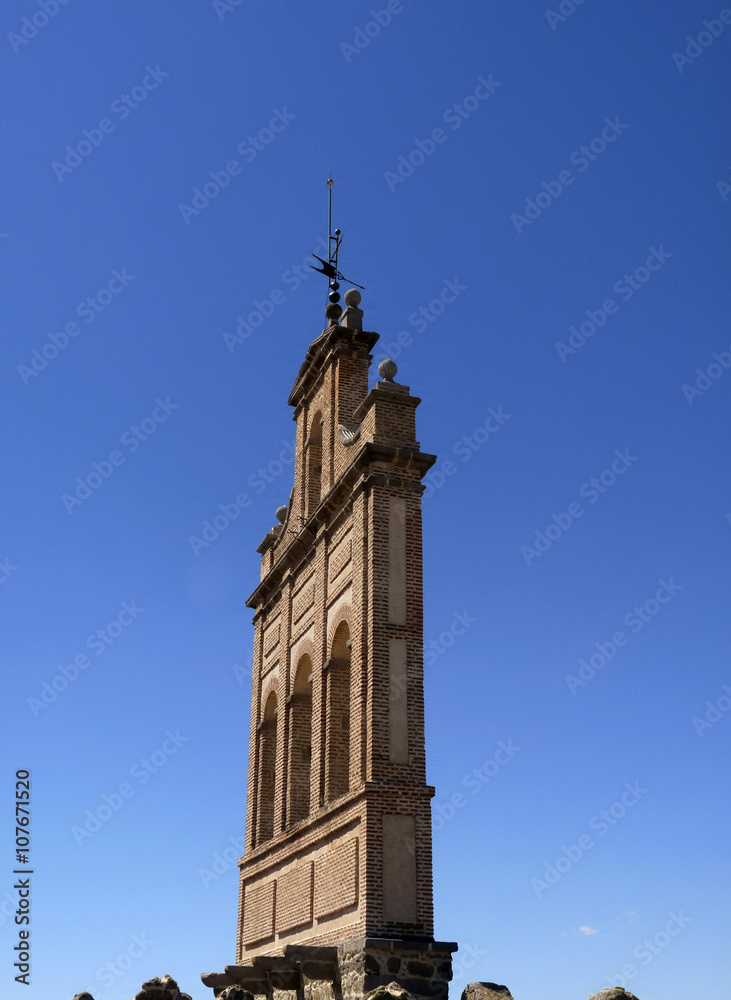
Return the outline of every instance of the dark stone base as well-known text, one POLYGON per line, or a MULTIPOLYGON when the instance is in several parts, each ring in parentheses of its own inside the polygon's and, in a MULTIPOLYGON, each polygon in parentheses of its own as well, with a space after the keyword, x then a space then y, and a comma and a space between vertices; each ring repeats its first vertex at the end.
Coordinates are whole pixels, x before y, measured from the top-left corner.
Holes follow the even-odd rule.
POLYGON ((260 1000, 360 1000, 373 990, 395 982, 415 997, 426 1000, 448 1000, 448 983, 452 977, 452 954, 458 947, 456 943, 414 939, 357 938, 335 947, 285 946, 280 956, 255 956, 249 966, 226 966, 224 973, 208 973, 201 976, 204 984, 213 989, 216 998, 229 986, 239 986, 260 1000))
POLYGON ((413 996, 430 1000, 447 1000, 449 982, 452 977, 452 953, 457 950, 457 944, 452 942, 438 942, 421 939, 388 939, 360 938, 338 945, 338 962, 340 974, 341 1000, 361 1000, 369 992, 395 981, 413 996))

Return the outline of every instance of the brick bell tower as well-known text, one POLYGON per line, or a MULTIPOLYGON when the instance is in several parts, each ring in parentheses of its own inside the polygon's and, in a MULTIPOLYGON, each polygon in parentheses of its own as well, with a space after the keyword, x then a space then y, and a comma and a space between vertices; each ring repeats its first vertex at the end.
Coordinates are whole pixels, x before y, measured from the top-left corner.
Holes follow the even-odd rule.
POLYGON ((261 542, 261 581, 246 603, 253 609, 255 627, 245 853, 241 860, 236 964, 201 978, 217 995, 239 995, 233 986, 276 1000, 355 1000, 394 979, 417 996, 446 998, 455 943, 433 941, 432 858, 430 801, 435 790, 426 784, 422 648, 423 635, 421 480, 436 458, 421 451, 415 430, 415 410, 421 401, 394 380, 397 365, 387 360, 379 366, 380 379, 369 392, 370 353, 379 334, 363 331, 359 291, 346 291, 344 313, 339 304, 337 258, 330 271, 329 325, 309 347, 289 398, 297 428, 294 485, 288 505, 277 510, 278 523, 261 542))

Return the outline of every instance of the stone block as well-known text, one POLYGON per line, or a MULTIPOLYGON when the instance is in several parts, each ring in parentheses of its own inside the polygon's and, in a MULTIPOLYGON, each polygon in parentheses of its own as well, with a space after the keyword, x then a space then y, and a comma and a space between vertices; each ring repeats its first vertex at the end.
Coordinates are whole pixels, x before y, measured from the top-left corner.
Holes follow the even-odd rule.
POLYGON ((366 953, 364 957, 364 968, 366 973, 375 974, 379 974, 381 971, 381 965, 375 955, 366 953))
POLYGON ((398 983, 394 981, 390 981, 379 986, 367 994, 364 1000, 411 1000, 406 989, 398 983))
POLYGON ((322 979, 310 979, 303 976, 303 986, 304 1000, 338 1000, 333 982, 322 979))
POLYGON ((217 1000, 254 1000, 253 995, 242 987, 236 985, 232 985, 224 988, 222 992, 218 994, 217 1000))
POLYGON ((474 982, 468 984, 463 991, 461 1000, 513 1000, 511 993, 507 986, 497 984, 489 982, 474 982))
POLYGON ((421 1000, 447 1000, 448 984, 452 976, 451 953, 454 947, 423 939, 395 939, 363 938, 348 942, 340 947, 339 966, 343 1000, 360 1000, 369 992, 382 989, 390 990, 394 985, 421 1000))
POLYGON ((434 966, 425 962, 414 960, 407 961, 407 970, 410 975, 414 976, 418 976, 426 978, 431 978, 434 974, 434 966))
POLYGON ((161 977, 155 977, 150 980, 143 983, 141 989, 135 996, 134 1000, 191 1000, 190 996, 180 992, 177 982, 168 975, 161 977))
POLYGON ((634 994, 625 991, 623 987, 613 987, 601 991, 591 996, 588 1000, 638 1000, 634 994))

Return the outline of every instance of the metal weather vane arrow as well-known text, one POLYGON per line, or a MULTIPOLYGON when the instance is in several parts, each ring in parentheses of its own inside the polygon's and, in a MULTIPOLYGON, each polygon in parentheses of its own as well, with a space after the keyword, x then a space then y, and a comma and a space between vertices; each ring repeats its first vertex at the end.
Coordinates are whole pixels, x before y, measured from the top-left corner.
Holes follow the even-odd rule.
POLYGON ((322 268, 310 264, 312 269, 323 274, 328 278, 330 291, 328 296, 330 303, 338 303, 340 298, 339 291, 339 281, 345 281, 360 289, 365 287, 345 277, 338 268, 338 259, 339 251, 342 241, 342 234, 340 229, 332 230, 332 190, 335 183, 331 177, 327 179, 328 190, 328 261, 313 253, 312 256, 322 264, 322 268))

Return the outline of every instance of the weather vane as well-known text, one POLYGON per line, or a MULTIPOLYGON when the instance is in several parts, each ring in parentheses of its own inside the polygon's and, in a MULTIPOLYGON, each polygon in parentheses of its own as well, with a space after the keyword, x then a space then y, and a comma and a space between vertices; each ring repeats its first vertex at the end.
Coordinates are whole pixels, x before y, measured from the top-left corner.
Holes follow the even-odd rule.
POLYGON ((328 298, 330 303, 336 304, 340 302, 339 281, 345 281, 361 289, 365 287, 346 278, 338 269, 338 256, 342 238, 341 230, 336 228, 333 234, 332 227, 332 192, 335 181, 329 177, 327 181, 328 189, 328 261, 315 254, 311 254, 322 264, 322 268, 311 265, 312 269, 324 274, 328 278, 329 288, 328 298))

